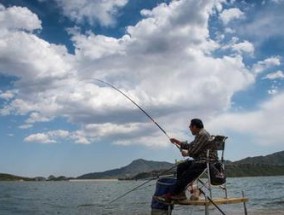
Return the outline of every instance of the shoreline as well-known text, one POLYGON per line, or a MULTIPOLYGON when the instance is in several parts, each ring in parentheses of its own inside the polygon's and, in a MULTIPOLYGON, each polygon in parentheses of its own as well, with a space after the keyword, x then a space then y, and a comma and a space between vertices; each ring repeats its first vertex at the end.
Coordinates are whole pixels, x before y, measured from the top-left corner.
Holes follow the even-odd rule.
POLYGON ((120 181, 117 179, 71 179, 67 181, 72 182, 91 182, 100 181, 107 182, 120 181))

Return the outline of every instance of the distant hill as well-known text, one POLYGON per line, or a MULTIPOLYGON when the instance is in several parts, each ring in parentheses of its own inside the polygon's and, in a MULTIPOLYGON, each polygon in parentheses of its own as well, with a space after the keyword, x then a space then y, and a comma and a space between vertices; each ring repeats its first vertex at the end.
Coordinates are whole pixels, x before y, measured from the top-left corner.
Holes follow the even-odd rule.
MULTIPOLYGON (((229 177, 256 176, 267 176, 284 175, 284 151, 280 151, 269 155, 263 156, 250 157, 234 162, 226 161, 226 175, 229 177)), ((175 164, 167 162, 149 161, 141 159, 132 161, 129 165, 119 168, 102 172, 97 172, 85 174, 76 178, 79 179, 143 179, 151 177, 155 177, 159 175, 166 170, 172 168, 175 164)), ((55 181, 60 180, 67 180, 71 179, 64 176, 57 177, 51 176, 46 179, 42 177, 30 178, 12 175, 8 174, 0 173, 0 181, 18 181, 22 180, 27 181, 34 181, 51 180, 55 181)), ((174 168, 168 173, 174 173, 175 169, 174 168)))
POLYGON ((30 178, 18 176, 12 175, 10 174, 0 173, 0 181, 31 181, 32 179, 30 178))
MULTIPOLYGON (((226 161, 226 173, 228 177, 256 176, 263 176, 284 175, 284 151, 274 153, 266 156, 262 156, 250 157, 234 162, 226 161)), ((83 175, 78 177, 78 179, 96 179, 109 178, 132 179, 140 179, 147 178, 159 175, 163 171, 171 168, 174 164, 166 162, 146 161, 148 160, 138 159, 126 166, 118 169, 110 170, 103 172, 91 173, 83 175)))
POLYGON ((228 163, 226 166, 226 170, 227 176, 233 177, 252 176, 269 176, 284 175, 284 151, 280 151, 266 156, 262 156, 250 157, 237 161, 228 163))
POLYGON ((135 160, 128 165, 124 167, 107 171, 101 172, 90 173, 79 176, 78 179, 100 179, 105 178, 103 179, 116 178, 125 179, 134 177, 136 175, 145 172, 150 172, 156 170, 168 169, 172 167, 174 164, 167 162, 149 161, 142 159, 137 159, 139 160, 135 160))
POLYGON ((266 156, 262 156, 250 157, 234 162, 232 162, 232 164, 237 165, 249 164, 254 165, 252 164, 259 165, 263 165, 280 166, 284 166, 284 151, 280 151, 266 156))

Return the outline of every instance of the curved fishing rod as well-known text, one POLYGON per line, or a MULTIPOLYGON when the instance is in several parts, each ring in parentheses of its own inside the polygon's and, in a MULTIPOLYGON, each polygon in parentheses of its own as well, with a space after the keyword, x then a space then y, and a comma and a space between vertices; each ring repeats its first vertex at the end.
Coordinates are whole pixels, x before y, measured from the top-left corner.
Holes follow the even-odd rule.
POLYGON ((111 84, 102 80, 94 78, 96 79, 93 79, 102 83, 111 87, 122 94, 123 95, 129 100, 143 112, 157 127, 166 135, 168 139, 170 139, 169 135, 166 132, 150 115, 141 107, 133 100, 123 92, 111 84))
MULTIPOLYGON (((127 95, 123 92, 111 84, 102 80, 94 78, 94 80, 95 80, 109 86, 120 93, 124 96, 129 100, 145 114, 160 130, 166 135, 169 140, 171 139, 170 137, 166 132, 151 116, 141 107, 133 100, 127 95)), ((136 190, 146 184, 155 179, 155 178, 152 178, 148 180, 139 185, 118 197, 114 199, 110 202, 107 204, 110 204, 122 198, 132 192, 136 190)), ((169 169, 165 171, 164 171, 156 177, 157 178, 158 178, 162 175, 169 171, 177 166, 177 164, 175 165, 169 169)), ((182 149, 178 146, 180 145, 175 144, 178 149, 180 150, 182 149)))

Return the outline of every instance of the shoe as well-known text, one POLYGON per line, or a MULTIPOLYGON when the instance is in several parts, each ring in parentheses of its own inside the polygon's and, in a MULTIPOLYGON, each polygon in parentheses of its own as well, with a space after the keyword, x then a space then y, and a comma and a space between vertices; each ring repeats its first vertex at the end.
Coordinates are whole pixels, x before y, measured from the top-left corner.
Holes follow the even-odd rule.
POLYGON ((169 197, 173 200, 183 200, 187 199, 187 198, 184 192, 181 193, 177 195, 172 195, 169 197))
POLYGON ((160 202, 164 202, 167 203, 171 202, 172 198, 171 200, 171 194, 169 193, 165 194, 164 194, 160 196, 153 196, 154 199, 160 202))

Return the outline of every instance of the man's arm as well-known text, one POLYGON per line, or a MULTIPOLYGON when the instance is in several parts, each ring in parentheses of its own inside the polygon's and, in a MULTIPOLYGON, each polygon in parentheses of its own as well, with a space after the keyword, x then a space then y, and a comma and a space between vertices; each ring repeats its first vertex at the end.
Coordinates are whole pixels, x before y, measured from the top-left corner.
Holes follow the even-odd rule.
POLYGON ((208 139, 209 139, 208 135, 204 134, 199 134, 201 135, 198 135, 194 141, 189 144, 188 148, 188 152, 189 156, 194 157, 198 156, 201 153, 206 149, 208 143, 208 139))
POLYGON ((209 133, 205 132, 197 135, 193 141, 189 143, 185 142, 180 142, 180 148, 183 149, 188 150, 188 156, 192 157, 196 157, 197 156, 204 151, 207 147, 208 141, 210 136, 209 133))

